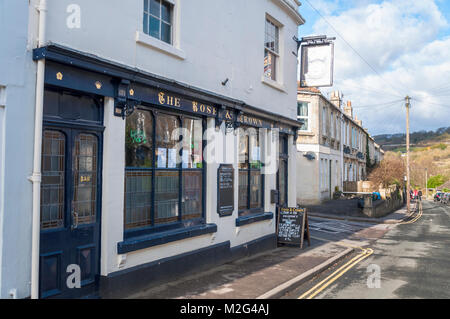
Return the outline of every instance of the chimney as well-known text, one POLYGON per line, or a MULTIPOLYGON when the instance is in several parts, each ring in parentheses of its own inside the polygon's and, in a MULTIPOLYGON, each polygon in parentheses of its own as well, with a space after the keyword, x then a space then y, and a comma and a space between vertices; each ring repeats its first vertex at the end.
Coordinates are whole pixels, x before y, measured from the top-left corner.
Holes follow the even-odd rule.
POLYGON ((362 129, 362 120, 358 120, 357 115, 355 114, 354 120, 362 129))
POLYGON ((334 91, 331 93, 331 97, 330 100, 332 104, 336 106, 336 107, 340 109, 341 108, 341 104, 342 100, 341 99, 341 95, 339 91, 334 91))
POLYGON ((349 101, 347 102, 347 106, 344 107, 344 113, 348 116, 353 119, 353 112, 352 103, 353 102, 349 101))

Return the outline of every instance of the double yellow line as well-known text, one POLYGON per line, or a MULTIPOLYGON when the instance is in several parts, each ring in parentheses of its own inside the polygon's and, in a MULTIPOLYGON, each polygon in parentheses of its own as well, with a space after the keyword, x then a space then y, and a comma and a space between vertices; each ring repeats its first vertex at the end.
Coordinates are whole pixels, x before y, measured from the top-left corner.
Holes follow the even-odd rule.
POLYGON ((419 205, 419 213, 411 220, 406 222, 398 223, 402 225, 405 224, 412 224, 418 221, 423 215, 423 209, 422 202, 420 202, 419 205))
MULTIPOLYGON (((356 256, 339 268, 326 278, 309 290, 299 297, 298 299, 312 299, 319 294, 330 285, 358 264, 373 254, 374 252, 371 248, 353 247, 361 250, 361 253, 356 256)), ((423 214, 423 209, 421 201, 419 204, 419 213, 411 220, 406 222, 398 223, 401 224, 411 224, 417 222, 421 218, 423 214)))
POLYGON ((312 288, 299 297, 298 299, 312 299, 343 275, 358 264, 373 254, 373 250, 369 248, 364 248, 358 247, 362 252, 352 259, 335 271, 330 275, 312 288))

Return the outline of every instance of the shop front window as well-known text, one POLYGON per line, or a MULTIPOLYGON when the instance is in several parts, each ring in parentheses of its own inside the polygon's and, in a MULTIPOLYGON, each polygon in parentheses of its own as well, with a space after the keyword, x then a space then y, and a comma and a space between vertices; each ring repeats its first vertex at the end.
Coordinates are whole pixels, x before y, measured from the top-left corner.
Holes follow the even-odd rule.
POLYGON ((149 110, 139 109, 126 119, 126 144, 125 195, 125 229, 130 230, 171 224, 192 219, 201 219, 203 215, 203 169, 202 146, 203 123, 201 119, 181 119, 177 116, 161 113, 153 113, 149 110))
POLYGON ((242 127, 240 130, 239 149, 239 212, 240 216, 246 215, 255 212, 261 212, 263 209, 263 191, 264 187, 263 182, 263 176, 261 170, 262 166, 261 161, 261 150, 259 134, 259 129, 242 127))

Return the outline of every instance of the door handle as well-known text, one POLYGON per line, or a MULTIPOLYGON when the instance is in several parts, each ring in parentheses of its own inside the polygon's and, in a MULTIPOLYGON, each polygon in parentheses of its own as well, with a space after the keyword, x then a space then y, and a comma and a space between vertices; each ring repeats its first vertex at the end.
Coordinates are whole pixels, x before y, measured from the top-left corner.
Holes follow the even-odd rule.
POLYGON ((73 221, 71 228, 73 230, 78 228, 78 213, 74 211, 72 211, 73 221))

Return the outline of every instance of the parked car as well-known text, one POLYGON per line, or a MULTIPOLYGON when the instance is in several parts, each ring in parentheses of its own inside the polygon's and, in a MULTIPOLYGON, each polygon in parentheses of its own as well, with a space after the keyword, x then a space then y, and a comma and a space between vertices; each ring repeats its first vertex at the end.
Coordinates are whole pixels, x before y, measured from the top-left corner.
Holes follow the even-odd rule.
POLYGON ((440 201, 442 196, 442 195, 445 193, 439 192, 435 194, 434 197, 434 202, 438 202, 440 201))
POLYGON ((444 204, 448 205, 450 202, 450 193, 443 193, 443 195, 441 197, 441 203, 444 204))

